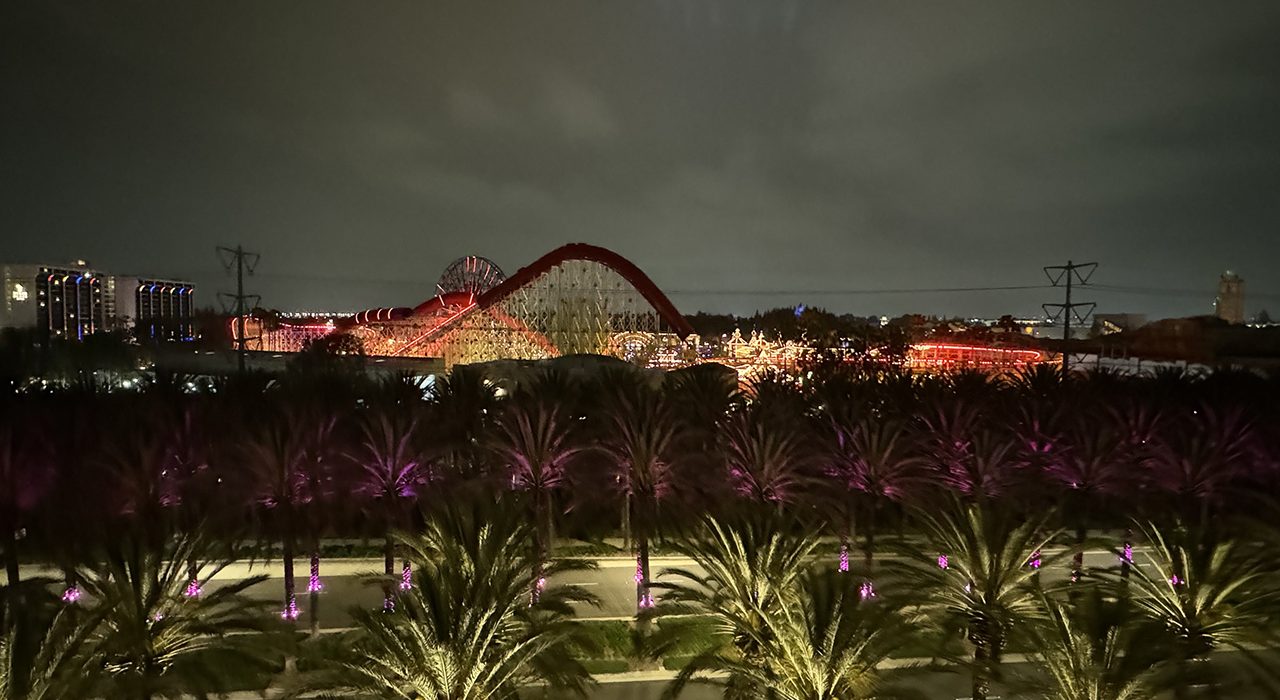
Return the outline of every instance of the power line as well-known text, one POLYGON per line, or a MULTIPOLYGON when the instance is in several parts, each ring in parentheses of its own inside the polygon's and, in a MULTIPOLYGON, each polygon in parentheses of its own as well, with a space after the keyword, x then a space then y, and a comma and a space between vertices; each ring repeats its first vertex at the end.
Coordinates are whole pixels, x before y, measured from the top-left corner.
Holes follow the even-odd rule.
MULTIPOLYGON (((1092 285, 1093 289, 1129 294, 1159 296, 1169 296, 1173 295, 1206 298, 1213 297, 1217 290, 1199 289, 1143 287, 1114 285, 1100 285, 1092 285)), ((1246 295, 1252 299, 1269 299, 1280 300, 1280 294, 1250 292, 1246 295)))
POLYGON ((1010 286, 909 288, 824 290, 806 290, 802 289, 786 290, 724 290, 708 289, 704 290, 686 289, 663 290, 669 295, 766 296, 835 295, 865 295, 983 292, 1041 289, 1047 289, 1053 285, 1016 285, 1010 286))

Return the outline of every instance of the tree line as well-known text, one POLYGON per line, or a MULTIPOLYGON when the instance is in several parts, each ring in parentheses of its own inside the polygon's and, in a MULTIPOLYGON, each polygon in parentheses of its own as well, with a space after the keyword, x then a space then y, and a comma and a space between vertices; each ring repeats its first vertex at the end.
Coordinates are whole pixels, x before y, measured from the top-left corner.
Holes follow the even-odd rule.
MULTIPOLYGON (((107 390, 88 379, 66 387, 8 393, 0 409, 0 512, 9 600, 24 591, 20 564, 39 560, 62 570, 61 597, 69 602, 141 596, 121 583, 146 570, 155 601, 190 598, 228 606, 230 621, 252 628, 233 592, 219 598, 202 593, 209 571, 242 555, 238 542, 276 546, 285 572, 279 616, 291 624, 301 609, 294 559, 307 558, 312 611, 325 537, 373 537, 382 543, 384 610, 403 614, 367 619, 389 648, 404 643, 400 620, 426 615, 423 593, 466 597, 468 584, 438 573, 440 551, 502 533, 479 525, 497 516, 451 512, 455 503, 501 498, 514 518, 503 537, 518 543, 520 605, 503 609, 523 621, 535 609, 557 624, 582 593, 546 584, 563 563, 552 548, 563 537, 593 540, 622 532, 637 558, 636 603, 640 621, 682 603, 710 616, 723 614, 734 641, 699 661, 749 688, 760 673, 785 674, 767 658, 793 658, 797 648, 776 646, 865 628, 826 617, 818 637, 816 601, 836 606, 878 601, 877 613, 923 609, 919 603, 890 604, 900 576, 937 583, 931 600, 956 619, 973 651, 976 696, 986 690, 1019 615, 1034 608, 1069 632, 1086 587, 1076 588, 1069 605, 1029 585, 1044 567, 1060 564, 1095 591, 1109 578, 1083 566, 1091 532, 1112 528, 1126 586, 1150 585, 1140 602, 1167 587, 1178 602, 1188 581, 1222 576, 1220 548, 1247 553, 1249 577, 1267 562, 1254 551, 1274 513, 1265 495, 1274 491, 1279 452, 1276 382, 1247 374, 1067 375, 1045 366, 1002 379, 969 372, 935 377, 822 361, 792 374, 766 374, 744 387, 724 368, 703 366, 661 375, 620 367, 581 376, 546 367, 507 387, 466 366, 427 385, 405 376, 366 381, 340 367, 319 366, 277 377, 249 374, 211 383, 163 373, 129 391, 107 390), (685 589, 657 585, 648 555, 656 542, 703 564, 685 589), (766 585, 780 597, 762 609, 720 610, 743 581, 743 596, 766 585), (1128 565, 1134 546, 1168 550, 1168 576, 1128 565), (903 559, 876 560, 886 538, 922 568, 903 573, 903 559), (1242 542, 1223 524, 1248 516, 1255 538, 1242 542), (432 592, 431 574, 456 590, 432 592), (1053 543, 1067 548, 1041 555, 1053 543)), ((495 542, 487 566, 512 566, 509 552, 495 542)), ((154 626, 155 606, 138 600, 139 625, 154 626)), ((146 652, 135 663, 135 681, 159 663, 146 652)), ((1187 663, 1204 655, 1203 645, 1176 647, 1187 663)), ((1114 605, 1120 596, 1097 594, 1096 606, 1114 605)), ((161 619, 182 619, 167 601, 161 619)), ((567 636, 546 652, 566 654, 567 636)))

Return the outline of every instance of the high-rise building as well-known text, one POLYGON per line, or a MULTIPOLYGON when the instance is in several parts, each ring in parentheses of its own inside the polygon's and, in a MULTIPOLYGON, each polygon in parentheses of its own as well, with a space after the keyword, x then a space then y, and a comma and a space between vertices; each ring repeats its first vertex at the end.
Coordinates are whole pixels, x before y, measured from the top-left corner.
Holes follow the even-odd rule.
POLYGON ((48 338, 79 340, 90 334, 110 328, 111 323, 104 301, 111 296, 110 278, 78 262, 64 266, 42 265, 3 265, 4 303, 3 326, 8 327, 35 327, 48 338))
POLYGON ((0 327, 35 327, 44 338, 79 340, 90 334, 110 330, 133 331, 141 338, 172 340, 188 340, 194 337, 194 287, 191 283, 129 276, 114 276, 92 269, 82 260, 70 265, 17 264, 0 266, 4 296, 0 311, 0 327))
POLYGON ((130 319, 139 338, 167 340, 190 340, 194 338, 194 288, 191 283, 179 281, 131 277, 117 277, 116 307, 121 317, 130 319))
POLYGON ((1228 270, 1221 276, 1218 287, 1218 292, 1215 302, 1215 316, 1235 325, 1245 321, 1244 306, 1244 280, 1232 271, 1228 270))

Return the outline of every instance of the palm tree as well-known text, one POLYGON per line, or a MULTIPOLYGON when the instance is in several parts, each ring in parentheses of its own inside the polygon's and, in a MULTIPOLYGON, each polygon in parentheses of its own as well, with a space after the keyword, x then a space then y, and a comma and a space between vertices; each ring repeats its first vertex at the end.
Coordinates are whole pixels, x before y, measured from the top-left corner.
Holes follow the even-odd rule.
POLYGON ((1243 412, 1233 409, 1223 410, 1201 403, 1176 421, 1172 421, 1151 449, 1147 463, 1156 485, 1175 498, 1183 518, 1189 522, 1197 517, 1200 528, 1207 527, 1211 508, 1249 469, 1255 432, 1250 420, 1243 412))
POLYGON ((1234 650, 1275 683, 1280 677, 1270 659, 1259 658, 1254 651, 1259 646, 1273 649, 1280 641, 1273 622, 1280 616, 1280 586, 1275 582, 1279 572, 1270 547, 1245 540, 1222 539, 1210 530, 1192 531, 1180 527, 1170 528, 1170 535, 1150 523, 1138 526, 1149 547, 1150 566, 1134 566, 1132 603, 1138 613, 1165 629, 1172 639, 1172 661, 1177 679, 1176 697, 1185 697, 1193 665, 1212 667, 1213 651, 1234 650))
MULTIPOLYGON (((680 672, 666 693, 674 697, 699 673, 707 671, 728 673, 723 685, 734 697, 761 690, 747 667, 765 664, 775 641, 777 624, 796 603, 807 562, 819 542, 815 531, 797 532, 783 524, 773 512, 753 513, 748 519, 720 520, 704 517, 698 532, 675 543, 674 549, 698 567, 665 569, 662 576, 667 580, 654 586, 665 591, 657 610, 663 613, 692 613, 709 617, 717 641, 694 657, 680 672)), ((654 642, 656 651, 662 648, 662 640, 654 642)))
POLYGON ((957 493, 967 495, 983 501, 999 496, 1011 487, 1016 476, 1015 466, 1019 463, 1019 454, 1013 441, 1005 434, 981 425, 980 413, 973 404, 956 401, 938 407, 925 419, 935 469, 944 483, 957 493))
POLYGON ((436 378, 429 391, 429 418, 427 425, 431 432, 432 441, 440 455, 434 460, 450 477, 471 478, 483 473, 486 441, 493 431, 500 409, 498 387, 486 378, 482 372, 466 366, 454 367, 448 376, 436 378))
POLYGON ((1136 485, 1136 478, 1127 471, 1129 444, 1107 416, 1081 415, 1072 423, 1065 436, 1066 447, 1057 450, 1045 466, 1046 475, 1054 482, 1066 487, 1067 498, 1073 502, 1075 512, 1066 518, 1075 525, 1077 550, 1072 566, 1072 580, 1077 581, 1083 576, 1083 546, 1085 542, 1091 507, 1106 498, 1122 495, 1136 485))
POLYGON ((49 487, 53 470, 47 455, 49 448, 44 439, 44 425, 37 415, 32 415, 35 401, 6 396, 0 399, 0 536, 3 540, 3 551, 7 590, 17 592, 20 577, 18 547, 21 531, 49 487))
POLYGON ((743 658, 733 659, 726 670, 745 681, 742 685, 766 690, 768 696, 780 700, 830 700, 877 697, 888 691, 879 666, 911 638, 911 629, 897 608, 885 601, 867 596, 861 586, 827 567, 807 572, 800 580, 795 602, 783 607, 780 615, 771 625, 772 631, 764 663, 748 662, 743 658))
POLYGON ((674 475, 671 460, 676 430, 670 407, 657 392, 638 382, 629 382, 620 376, 614 376, 614 390, 607 401, 607 431, 600 448, 607 454, 618 485, 625 497, 627 521, 633 531, 637 553, 636 590, 637 609, 653 607, 649 559, 649 535, 657 530, 659 504, 674 487, 674 475))
POLYGON ((414 501, 430 476, 420 450, 417 418, 410 409, 375 410, 361 421, 362 439, 359 450, 349 457, 360 469, 356 489, 367 499, 381 509, 384 528, 384 609, 389 610, 394 607, 391 579, 394 575, 394 530, 401 527, 406 504, 414 501))
POLYGON ((536 603, 545 584, 544 568, 554 538, 552 501, 555 493, 565 482, 569 465, 583 449, 574 442, 571 421, 557 405, 526 399, 509 408, 499 425, 493 448, 497 459, 505 467, 512 489, 527 493, 530 499, 534 529, 533 543, 535 570, 530 582, 530 600, 536 603))
POLYGON ((91 696, 101 670, 102 658, 89 647, 89 635, 95 630, 92 624, 84 624, 83 615, 72 609, 59 610, 51 622, 40 619, 42 611, 33 612, 26 608, 7 612, 6 618, 20 617, 0 638, 0 698, 16 700, 77 700, 91 696))
POLYGON ((401 598, 400 615, 380 615, 361 610, 352 651, 346 659, 331 659, 319 673, 304 679, 296 692, 301 696, 322 689, 334 697, 439 698, 478 700, 500 697, 514 698, 522 688, 537 684, 583 694, 591 677, 571 653, 589 645, 571 618, 572 604, 595 604, 595 598, 575 586, 548 585, 533 606, 523 601, 529 578, 585 568, 583 564, 560 560, 548 565, 532 554, 528 543, 537 530, 513 509, 451 505, 429 521, 422 535, 403 537, 400 542, 418 566, 418 584, 401 598))
POLYGON ((101 658, 102 679, 95 689, 100 696, 144 700, 160 697, 173 698, 220 689, 222 670, 211 665, 215 655, 235 663, 261 667, 261 650, 251 647, 252 637, 241 632, 264 632, 272 629, 265 603, 248 600, 242 593, 266 577, 250 577, 213 588, 204 585, 231 562, 211 555, 213 543, 201 535, 180 534, 158 549, 136 530, 111 538, 111 544, 97 554, 97 563, 80 571, 89 604, 84 622, 92 630, 86 638, 87 651, 101 658), (188 596, 187 562, 197 560, 205 592, 197 597, 188 596))
POLYGON ((1069 551, 1042 557, 1039 553, 1057 533, 1044 534, 1047 515, 1024 521, 980 503, 967 504, 952 497, 943 508, 917 510, 915 516, 922 527, 930 549, 925 552, 910 552, 907 560, 895 563, 903 567, 904 580, 921 592, 921 604, 945 630, 963 631, 972 649, 972 698, 986 700, 992 679, 996 677, 1003 650, 1011 634, 1035 613, 1039 568, 1069 555, 1069 551))
POLYGON ((680 477, 682 489, 688 492, 706 495, 708 501, 712 494, 719 495, 720 476, 724 470, 718 446, 721 429, 730 413, 740 408, 743 397, 738 388, 737 372, 721 365, 703 364, 668 373, 664 378, 663 391, 679 429, 676 434, 676 449, 682 455, 680 477))
MULTIPOLYGON (((832 438, 831 454, 827 476, 837 478, 845 493, 858 493, 867 496, 866 517, 863 523, 865 564, 868 577, 872 572, 875 541, 876 513, 885 501, 900 502, 917 487, 924 486, 928 481, 927 462, 921 453, 915 436, 904 422, 892 418, 880 420, 864 417, 860 419, 833 419, 831 428, 832 438)), ((847 551, 842 551, 841 570, 847 567, 847 551)), ((842 540, 848 533, 842 532, 842 540)))
POLYGON ((1038 675, 1030 684, 1036 689, 1035 696, 1047 700, 1154 700, 1167 682, 1165 664, 1160 662, 1164 649, 1158 636, 1159 630, 1135 620, 1126 601, 1108 600, 1097 587, 1082 595, 1076 594, 1071 605, 1042 594, 1040 598, 1041 617, 1030 633, 1034 659, 1049 681, 1038 675))
POLYGON ((334 424, 333 418, 315 418, 294 407, 287 405, 269 415, 246 445, 246 455, 252 472, 254 499, 275 514, 281 540, 281 554, 284 567, 284 601, 281 615, 284 619, 296 620, 299 614, 297 603, 294 561, 297 545, 298 514, 301 508, 315 496, 307 487, 314 481, 308 471, 323 464, 316 454, 328 438, 334 424))
POLYGON ((806 449, 798 427, 790 421, 770 420, 760 411, 749 408, 733 412, 726 419, 721 434, 721 451, 727 467, 729 484, 738 495, 755 504, 778 508, 797 502, 812 481, 807 469, 811 461, 811 453, 806 449))

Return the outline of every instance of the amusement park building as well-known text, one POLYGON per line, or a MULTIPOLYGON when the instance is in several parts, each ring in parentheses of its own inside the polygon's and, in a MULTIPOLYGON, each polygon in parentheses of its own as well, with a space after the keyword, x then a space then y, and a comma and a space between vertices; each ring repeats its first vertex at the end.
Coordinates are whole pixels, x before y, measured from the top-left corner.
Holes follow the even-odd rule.
POLYGON ((537 359, 576 354, 603 354, 649 364, 677 366, 693 361, 692 328, 670 301, 638 267, 610 250, 586 244, 569 244, 552 251, 508 277, 489 260, 472 256, 458 260, 445 270, 434 296, 413 307, 369 309, 342 319, 273 323, 254 318, 245 335, 251 339, 249 348, 282 353, 299 350, 308 340, 343 331, 359 339, 367 355, 441 358, 447 366, 505 359, 537 359))
MULTIPOLYGON (((275 353, 299 351, 310 341, 335 333, 347 333, 359 339, 367 356, 440 358, 446 367, 501 360, 535 360, 578 354, 608 355, 647 367, 669 369, 706 361, 722 362, 745 374, 760 368, 792 365, 811 349, 796 343, 775 343, 756 336, 746 339, 737 334, 723 342, 704 345, 672 303, 638 267, 616 253, 597 246, 575 243, 551 251, 508 277, 491 261, 477 257, 462 258, 446 268, 434 296, 413 307, 377 308, 336 319, 276 320, 254 317, 246 320, 247 348, 275 353)), ((995 361, 1028 362, 1035 352, 1022 355, 987 354, 982 364, 995 361)), ((941 360, 938 348, 932 348, 928 357, 941 360)), ((945 352, 959 358, 954 348, 945 352)), ((231 323, 233 336, 239 324, 231 323)))

